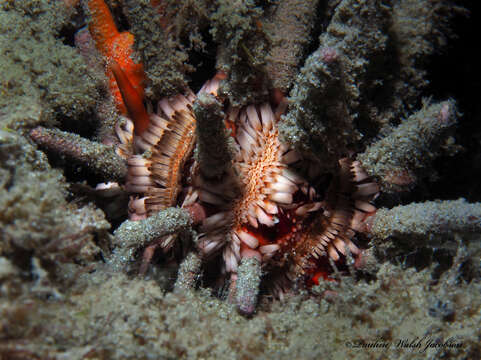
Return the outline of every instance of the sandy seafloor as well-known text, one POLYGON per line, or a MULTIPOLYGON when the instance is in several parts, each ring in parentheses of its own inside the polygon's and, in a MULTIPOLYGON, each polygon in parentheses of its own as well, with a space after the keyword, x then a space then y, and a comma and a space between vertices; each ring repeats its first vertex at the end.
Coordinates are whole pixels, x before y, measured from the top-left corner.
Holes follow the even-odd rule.
MULTIPOLYGON (((340 67, 346 71, 339 81, 358 81, 359 88, 341 93, 348 99, 342 113, 353 117, 338 125, 310 129, 290 112, 285 129, 286 138, 294 139, 293 130, 315 139, 334 139, 333 132, 357 136, 351 140, 326 140, 343 151, 351 142, 358 153, 395 130, 397 125, 421 109, 424 103, 436 103, 450 99, 455 100, 459 116, 440 146, 428 141, 427 149, 411 148, 425 155, 416 171, 416 181, 399 190, 383 191, 375 203, 378 209, 420 203, 419 211, 391 221, 406 225, 401 231, 382 238, 368 235, 359 239, 367 258, 364 268, 342 274, 340 281, 321 282, 319 286, 289 293, 282 301, 261 292, 256 312, 248 318, 239 314, 234 305, 215 295, 212 279, 204 277, 192 290, 172 292, 180 259, 157 253, 145 277, 136 275, 142 248, 133 250, 135 260, 124 267, 109 264, 116 230, 126 218, 126 199, 96 199, 90 189, 105 179, 83 163, 37 145, 29 135, 34 127, 56 128, 95 141, 108 140, 118 116, 108 92, 101 64, 89 63, 75 44, 75 33, 85 26, 88 17, 76 1, 0 0, 0 359, 425 359, 477 359, 481 351, 481 239, 479 215, 481 211, 481 73, 475 51, 479 46, 478 25, 480 18, 474 1, 452 2, 469 10, 452 7, 450 2, 430 0, 350 1, 303 2, 286 1, 301 13, 308 4, 316 8, 300 29, 310 35, 297 39, 295 23, 290 46, 303 48, 291 61, 281 84, 291 96, 290 109, 309 107, 315 102, 336 103, 336 93, 311 90, 331 86, 322 69, 316 73, 306 59, 324 46, 340 46, 351 58, 340 67), (466 214, 460 207, 435 219, 424 217, 423 206, 428 210, 434 200, 447 201, 461 198, 474 205, 466 214), (319 81, 307 86, 306 94, 290 92, 310 74, 319 81), (385 20, 364 15, 382 9, 385 20), (353 40, 339 40, 363 29, 353 40)), ((275 16, 276 1, 183 1, 162 21, 171 21, 178 53, 158 56, 167 59, 160 65, 148 44, 141 51, 148 74, 152 76, 148 101, 158 101, 158 96, 188 84, 195 90, 221 67, 237 75, 225 91, 245 105, 258 95, 247 94, 240 79, 248 71, 266 75, 261 59, 264 51, 269 67, 280 72, 276 41, 272 33, 287 20, 275 16), (272 42, 264 47, 259 45, 269 30, 272 42), (248 46, 249 54, 231 60, 248 46), (175 61, 190 63, 190 72, 175 61)), ((138 31, 137 40, 148 27, 135 6, 149 1, 109 1, 120 27, 138 31)), ((313 152, 329 160, 318 145, 313 152)), ((168 0, 167 13, 176 7, 168 0)))

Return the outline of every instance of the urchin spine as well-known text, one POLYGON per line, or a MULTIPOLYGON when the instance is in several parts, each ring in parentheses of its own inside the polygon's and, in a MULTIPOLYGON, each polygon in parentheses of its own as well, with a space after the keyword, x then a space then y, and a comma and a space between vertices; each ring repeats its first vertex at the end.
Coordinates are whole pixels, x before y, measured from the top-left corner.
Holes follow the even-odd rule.
POLYGON ((243 258, 238 268, 238 278, 236 284, 236 302, 239 310, 242 314, 249 315, 255 311, 261 278, 262 273, 260 261, 254 257, 243 258))
POLYGON ((408 205, 395 207, 391 209, 379 208, 369 227, 370 234, 376 238, 385 239, 392 236, 416 238, 425 237, 430 234, 442 234, 458 232, 463 233, 481 231, 481 203, 469 203, 463 198, 457 200, 443 201, 429 201, 422 203, 413 203, 408 205))
POLYGON ((127 167, 125 161, 115 153, 114 147, 91 141, 74 134, 55 129, 49 129, 42 127, 36 127, 30 133, 31 138, 40 146, 50 151, 53 151, 65 156, 86 167, 106 181, 123 181, 127 173, 127 167))

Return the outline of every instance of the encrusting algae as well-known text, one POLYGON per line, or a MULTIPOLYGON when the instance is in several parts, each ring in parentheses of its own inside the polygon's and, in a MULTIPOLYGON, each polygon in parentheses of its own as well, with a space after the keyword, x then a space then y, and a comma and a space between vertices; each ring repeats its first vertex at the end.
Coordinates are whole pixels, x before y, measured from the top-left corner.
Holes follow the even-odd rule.
POLYGON ((467 88, 477 77, 460 75, 467 84, 461 91, 448 73, 436 73, 445 59, 456 58, 455 74, 472 63, 473 57, 450 54, 430 56, 476 33, 463 30, 456 41, 450 38, 462 28, 457 22, 468 12, 453 2, 404 0, 372 1, 215 1, 87 0, 75 1, 11 0, 0 3, 0 69, 5 78, 0 84, 0 359, 276 358, 280 359, 341 358, 475 358, 479 351, 480 296, 480 199, 478 191, 479 124, 469 122, 480 114, 467 88), (419 341, 419 349, 402 344, 419 341))

